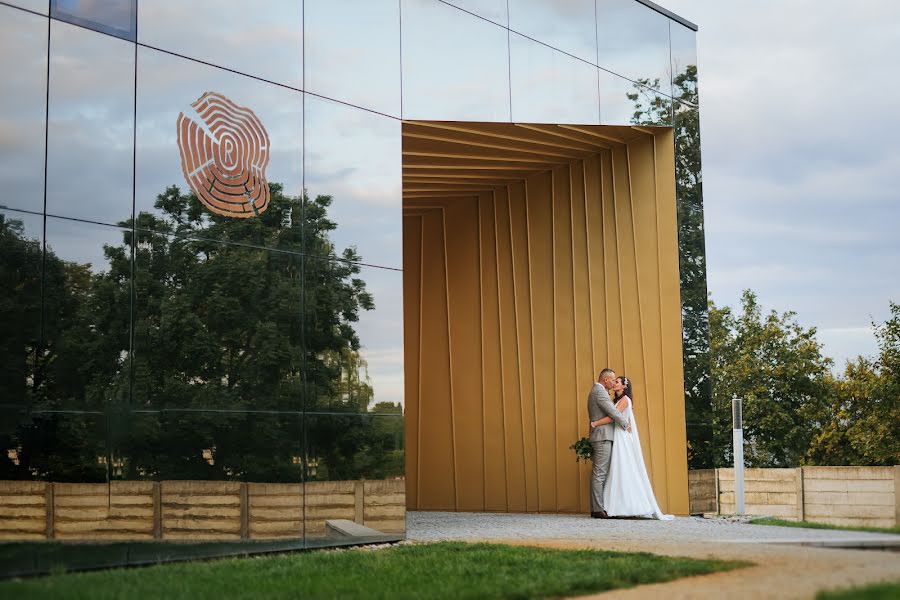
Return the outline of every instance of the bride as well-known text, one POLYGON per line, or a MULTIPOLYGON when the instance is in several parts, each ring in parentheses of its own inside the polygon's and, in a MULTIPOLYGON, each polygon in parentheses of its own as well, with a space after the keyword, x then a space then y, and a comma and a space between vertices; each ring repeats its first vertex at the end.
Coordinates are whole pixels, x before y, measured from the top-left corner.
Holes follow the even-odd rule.
MULTIPOLYGON (((609 516, 634 516, 665 520, 672 520, 675 516, 663 514, 656 501, 644 464, 637 426, 633 418, 631 381, 626 376, 621 376, 616 379, 613 389, 616 401, 616 408, 631 424, 630 432, 616 427, 609 475, 603 492, 603 504, 609 516)), ((601 425, 612 421, 611 417, 604 417, 597 425, 601 425)))

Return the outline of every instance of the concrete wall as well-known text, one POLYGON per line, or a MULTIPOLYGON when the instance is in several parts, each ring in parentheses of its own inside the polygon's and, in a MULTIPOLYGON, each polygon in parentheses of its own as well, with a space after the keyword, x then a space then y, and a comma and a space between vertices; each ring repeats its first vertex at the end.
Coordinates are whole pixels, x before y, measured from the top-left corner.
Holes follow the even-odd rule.
MULTIPOLYGON (((748 514, 849 526, 892 527, 900 524, 900 466, 887 467, 808 467, 785 469, 745 469, 745 509, 748 514)), ((734 514, 734 469, 692 470, 689 475, 691 513, 734 514)))
POLYGON ((125 540, 227 540, 302 537, 324 537, 326 519, 348 519, 386 533, 405 532, 405 480, 378 481, 328 481, 291 484, 208 481, 121 481, 99 484, 0 481, 0 539, 125 540))

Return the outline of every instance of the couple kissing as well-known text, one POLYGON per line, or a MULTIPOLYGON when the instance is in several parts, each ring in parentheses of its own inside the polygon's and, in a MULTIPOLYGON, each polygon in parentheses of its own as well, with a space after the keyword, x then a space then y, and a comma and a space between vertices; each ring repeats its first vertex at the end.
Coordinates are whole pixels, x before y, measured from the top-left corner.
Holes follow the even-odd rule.
POLYGON ((588 412, 590 420, 589 440, 592 448, 591 501, 591 518, 639 517, 670 521, 674 516, 662 513, 655 499, 643 459, 637 427, 633 414, 633 393, 630 379, 624 376, 617 377, 612 369, 606 368, 601 371, 588 396, 588 412), (609 393, 614 393, 615 405, 609 393))

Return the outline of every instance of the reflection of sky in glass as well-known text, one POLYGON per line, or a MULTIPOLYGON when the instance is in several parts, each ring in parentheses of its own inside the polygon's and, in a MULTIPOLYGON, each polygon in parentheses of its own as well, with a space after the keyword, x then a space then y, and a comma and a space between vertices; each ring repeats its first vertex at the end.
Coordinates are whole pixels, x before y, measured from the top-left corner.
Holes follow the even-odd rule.
MULTIPOLYGON (((49 4, 50 0, 4 0, 5 4, 10 4, 14 6, 18 6, 29 10, 43 14, 49 14, 49 4)), ((3 20, 7 19, 4 13, 3 20)))
POLYGON ((51 38, 47 173, 47 213, 110 223, 114 223, 131 218, 133 181, 134 46, 129 42, 57 21, 51 21, 51 38))
MULTIPOLYGON (((684 74, 688 66, 697 64, 696 32, 676 22, 670 21, 671 56, 673 81, 678 75, 684 74)), ((675 89, 673 83, 673 96, 680 93, 675 89)), ((696 83, 692 88, 688 90, 693 92, 696 88, 696 83)))
POLYGON ((51 217, 47 217, 46 230, 46 241, 48 252, 53 252, 58 259, 83 265, 90 264, 92 273, 100 273, 109 271, 109 262, 104 255, 104 245, 119 247, 123 245, 123 230, 114 227, 51 217))
POLYGON ((45 115, 46 87, 47 19, 5 6, 0 6, 0 68, 3 74, 4 93, 0 94, 0 179, 3 183, 0 205, 42 212, 43 206, 45 115), (5 90, 15 90, 11 94, 5 90))
POLYGON ((634 80, 641 79, 659 80, 660 89, 668 91, 670 84, 668 76, 670 68, 669 57, 668 18, 644 5, 634 0, 597 0, 597 19, 599 66, 634 80))
POLYGON ((179 113, 190 110, 192 104, 207 91, 214 91, 224 95, 238 105, 251 108, 268 132, 271 146, 269 163, 266 173, 269 182, 283 184, 285 194, 299 196, 302 190, 302 93, 146 48, 139 48, 138 60, 136 211, 152 211, 156 196, 164 191, 167 186, 176 185, 186 194, 190 188, 184 178, 177 140, 176 125, 179 113))
POLYGON ((486 19, 503 26, 507 26, 507 0, 446 0, 446 3, 453 5, 486 19))
POLYGON ((599 124, 599 106, 596 67, 512 32, 510 39, 510 60, 512 99, 512 120, 519 122, 599 124))
POLYGON ((360 318, 355 328, 361 343, 361 354, 368 364, 368 372, 374 392, 373 402, 403 402, 404 394, 403 339, 403 290, 402 273, 395 271, 364 266, 358 276, 366 282, 367 289, 373 296, 375 307, 374 311, 360 311, 360 318))
POLYGON ((509 0, 509 11, 510 29, 528 36, 583 59, 592 63, 597 63, 597 41, 595 17, 595 0, 509 0))
POLYGON ((51 15, 55 18, 63 19, 76 24, 134 41, 135 37, 136 9, 136 0, 51 0, 51 15))
POLYGON ((25 239, 31 241, 40 241, 43 237, 43 216, 11 210, 4 210, 0 209, 0 215, 6 222, 15 221, 20 222, 23 228, 22 234, 25 239))
POLYGON ((139 2, 139 42, 224 67, 298 88, 302 88, 302 3, 291 0, 270 0, 257 6, 242 0, 155 0, 139 2))
POLYGON ((401 121, 313 96, 306 95, 305 166, 305 185, 311 200, 318 195, 333 195, 333 202, 327 216, 338 225, 330 235, 339 255, 347 246, 356 246, 364 263, 396 268, 402 268, 402 204, 401 121))
POLYGON ((400 117, 400 37, 399 6, 397 0, 347 0, 337 3, 332 0, 306 0, 304 8, 305 40, 305 76, 304 89, 317 94, 394 116, 400 117))
POLYGON ((402 22, 403 117, 407 119, 509 121, 508 32, 503 28, 435 0, 401 0, 402 22))

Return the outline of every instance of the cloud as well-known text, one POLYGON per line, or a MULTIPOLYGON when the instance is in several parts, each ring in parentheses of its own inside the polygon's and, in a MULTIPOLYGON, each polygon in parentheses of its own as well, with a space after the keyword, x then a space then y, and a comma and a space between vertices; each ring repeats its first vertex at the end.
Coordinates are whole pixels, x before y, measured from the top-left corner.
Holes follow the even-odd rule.
POLYGON ((825 349, 841 368, 846 358, 876 352, 869 323, 887 318, 889 299, 900 300, 900 239, 895 232, 900 221, 900 151, 895 138, 900 126, 900 83, 893 75, 900 42, 900 4, 886 0, 873 0, 853 6, 804 0, 793 2, 715 2, 711 0, 668 0, 665 7, 699 24, 698 42, 709 288, 717 304, 736 305, 742 288, 753 288, 768 307, 796 311, 802 324, 818 327, 825 349))

